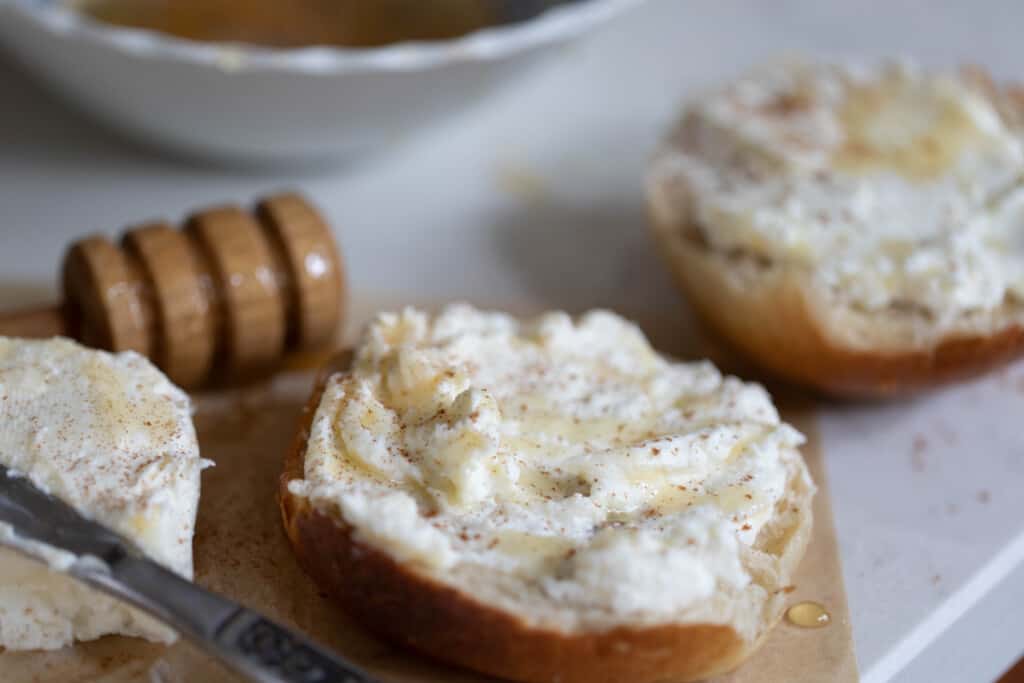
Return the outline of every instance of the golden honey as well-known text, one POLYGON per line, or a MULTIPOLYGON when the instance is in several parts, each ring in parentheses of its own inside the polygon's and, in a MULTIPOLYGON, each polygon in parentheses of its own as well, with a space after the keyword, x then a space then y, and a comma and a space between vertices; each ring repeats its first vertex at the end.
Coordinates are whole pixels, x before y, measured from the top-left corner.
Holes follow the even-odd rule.
POLYGON ((825 607, 818 603, 810 601, 804 601, 791 606, 786 613, 786 619, 792 624, 804 628, 820 628, 829 624, 831 620, 831 616, 825 608, 825 607))
POLYGON ((493 23, 495 19, 488 10, 489 5, 479 0, 372 0, 294 0, 287 2, 272 0, 72 0, 71 6, 95 20, 114 25, 155 31, 185 39, 203 42, 246 43, 278 48, 290 48, 317 45, 348 47, 371 47, 406 41, 446 40, 460 36, 493 23))
POLYGON ((982 135, 963 106, 949 94, 911 88, 897 77, 890 77, 881 83, 853 88, 839 113, 846 140, 833 159, 834 166, 847 171, 864 173, 885 170, 894 171, 909 179, 925 180, 940 176, 953 166, 965 149, 982 140, 982 135))

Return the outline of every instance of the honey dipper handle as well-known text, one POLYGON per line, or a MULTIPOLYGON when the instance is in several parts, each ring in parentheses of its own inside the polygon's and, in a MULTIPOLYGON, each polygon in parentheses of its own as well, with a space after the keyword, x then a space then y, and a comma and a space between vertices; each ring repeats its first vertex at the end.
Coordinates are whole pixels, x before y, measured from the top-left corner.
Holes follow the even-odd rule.
POLYGON ((26 310, 0 313, 0 336, 36 338, 43 338, 68 334, 62 308, 58 306, 51 307, 28 309, 26 310))

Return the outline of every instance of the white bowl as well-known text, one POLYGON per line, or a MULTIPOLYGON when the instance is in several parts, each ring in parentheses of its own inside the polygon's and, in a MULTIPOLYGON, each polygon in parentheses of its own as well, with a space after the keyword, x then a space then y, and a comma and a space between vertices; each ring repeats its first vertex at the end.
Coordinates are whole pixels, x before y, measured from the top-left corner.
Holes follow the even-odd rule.
POLYGON ((462 109, 489 90, 561 45, 609 18, 638 0, 582 0, 552 7, 524 22, 480 30, 451 41, 404 43, 369 49, 322 47, 281 50, 186 41, 148 31, 111 27, 90 20, 56 2, 41 0, 0 0, 0 44, 63 96, 97 118, 138 139, 190 155, 236 162, 310 162, 350 156, 462 109))

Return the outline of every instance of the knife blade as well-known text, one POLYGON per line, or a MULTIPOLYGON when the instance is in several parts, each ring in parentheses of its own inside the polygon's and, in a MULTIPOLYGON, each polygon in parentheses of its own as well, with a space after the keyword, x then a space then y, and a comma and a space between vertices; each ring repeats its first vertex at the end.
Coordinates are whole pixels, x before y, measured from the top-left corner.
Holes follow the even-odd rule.
POLYGON ((0 464, 0 544, 42 561, 98 589, 123 600, 156 617, 246 677, 260 683, 375 683, 372 678, 355 666, 299 634, 254 611, 204 589, 145 557, 131 541, 77 512, 73 507, 39 489, 27 478, 0 464))

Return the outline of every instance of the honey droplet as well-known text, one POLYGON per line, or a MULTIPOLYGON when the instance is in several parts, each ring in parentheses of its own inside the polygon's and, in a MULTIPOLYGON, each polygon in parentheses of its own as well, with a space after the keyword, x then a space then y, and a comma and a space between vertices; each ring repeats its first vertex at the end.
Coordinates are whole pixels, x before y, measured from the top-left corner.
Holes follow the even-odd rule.
POLYGON ((831 620, 831 616, 825 608, 817 602, 805 601, 792 606, 787 610, 786 615, 787 620, 794 625, 805 628, 820 628, 829 624, 831 620))

